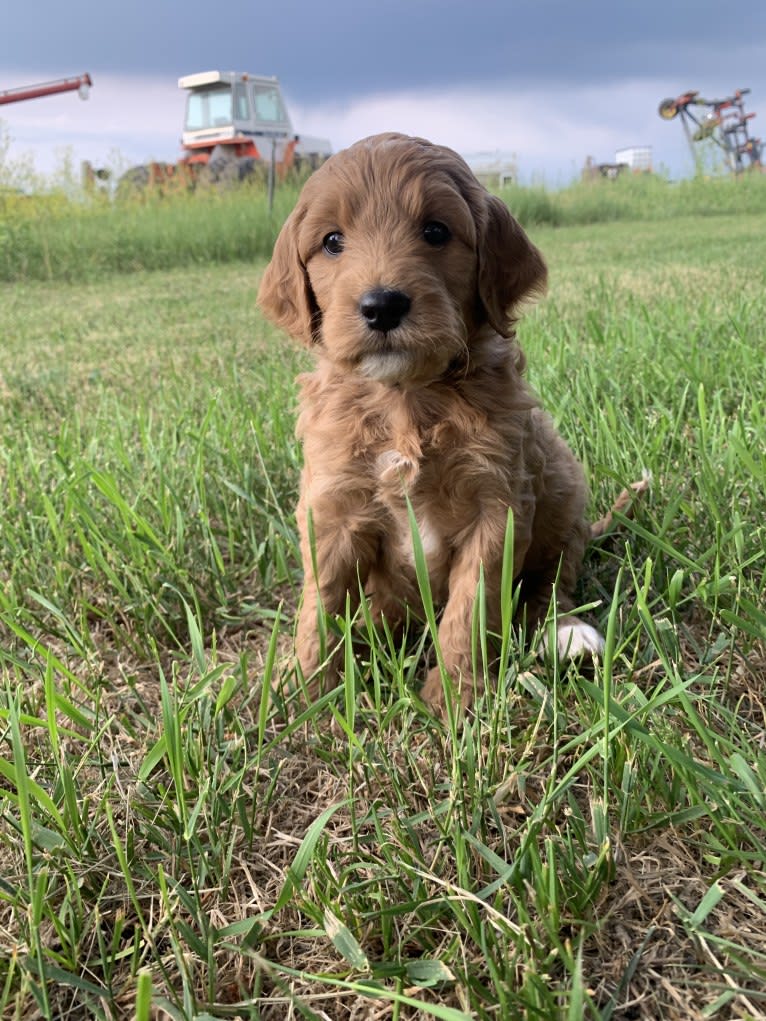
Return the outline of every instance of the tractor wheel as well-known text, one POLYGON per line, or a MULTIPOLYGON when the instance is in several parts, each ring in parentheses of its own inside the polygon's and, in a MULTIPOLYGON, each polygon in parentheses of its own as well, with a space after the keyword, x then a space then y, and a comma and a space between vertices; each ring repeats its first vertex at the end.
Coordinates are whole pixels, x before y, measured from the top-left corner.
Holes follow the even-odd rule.
POLYGON ((263 167, 260 161, 251 156, 247 156, 238 158, 237 165, 238 179, 240 183, 251 182, 260 174, 262 175, 263 167))
POLYGON ((227 190, 237 186, 242 183, 251 181, 261 172, 262 164, 256 159, 252 157, 241 157, 230 159, 212 159, 199 171, 199 180, 202 185, 222 190, 227 190))
POLYGON ((236 156, 231 147, 218 144, 213 150, 208 161, 200 175, 200 182, 209 186, 226 189, 239 182, 242 176, 240 169, 241 159, 236 156))
POLYGON ((665 99, 660 103, 658 110, 660 116, 664 119, 669 120, 674 118, 678 114, 679 110, 677 103, 675 99, 665 99))
POLYGON ((300 183, 304 183, 311 175, 327 158, 319 153, 303 153, 295 155, 291 170, 291 175, 300 183))
POLYGON ((240 160, 236 158, 228 160, 211 161, 209 165, 212 173, 214 182, 218 188, 227 190, 238 185, 241 179, 240 166, 240 160))
POLYGON ((116 192, 117 198, 137 198, 149 194, 163 196, 176 191, 187 190, 190 185, 189 175, 183 165, 163 162, 154 162, 148 165, 141 165, 130 168, 119 179, 116 192))
POLYGON ((122 174, 117 183, 116 194, 117 198, 133 198, 144 193, 149 185, 151 177, 151 171, 149 166, 145 165, 139 165, 130 168, 122 174))

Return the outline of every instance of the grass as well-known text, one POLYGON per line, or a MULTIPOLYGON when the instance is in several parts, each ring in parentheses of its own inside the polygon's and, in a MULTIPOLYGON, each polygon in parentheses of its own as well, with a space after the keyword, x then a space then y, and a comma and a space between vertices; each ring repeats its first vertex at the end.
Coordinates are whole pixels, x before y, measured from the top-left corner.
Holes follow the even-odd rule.
MULTIPOLYGON (((72 167, 62 174, 61 184, 49 183, 47 191, 37 188, 31 195, 4 186, 2 136, 0 132, 0 281, 96 281, 114 273, 169 269, 268 258, 277 232, 296 200, 298 182, 291 180, 277 189, 274 211, 269 213, 264 183, 255 181, 250 187, 190 194, 183 190, 149 191, 114 201, 103 191, 84 192, 74 181, 72 167)), ((542 187, 509 186, 501 195, 525 227, 564 226, 668 220, 766 214, 766 176, 750 175, 671 182, 657 175, 624 176, 615 181, 580 181, 555 192, 542 187)))
POLYGON ((660 175, 624 175, 614 181, 596 180, 582 180, 555 192, 541 186, 531 187, 512 185, 502 190, 501 194, 516 216, 526 226, 541 225, 566 226, 621 221, 667 220, 685 216, 694 218, 739 214, 761 214, 766 212, 766 180, 762 174, 749 174, 738 177, 726 176, 708 179, 700 177, 671 182, 660 175))
MULTIPOLYGON (((597 515, 645 468, 654 480, 636 515, 590 551, 580 597, 608 638, 604 660, 588 675, 510 647, 500 681, 464 725, 433 721, 416 698, 429 636, 413 624, 405 645, 348 614, 327 625, 346 645, 345 684, 308 708, 291 690, 289 649, 300 576, 292 512, 301 457, 293 436, 294 375, 306 362, 254 310, 261 258, 110 275, 106 269, 0 285, 0 474, 4 501, 0 539, 0 1015, 5 1018, 269 1019, 298 1018, 757 1018, 766 1016, 766 714, 763 354, 766 214, 719 214, 535 229, 551 267, 551 293, 521 326, 533 382, 588 469, 597 515), (351 654, 360 630, 365 651, 351 654)), ((487 648, 479 607, 475 627, 479 669, 487 648)))
POLYGON ((111 201, 102 192, 73 199, 56 192, 46 195, 0 194, 0 281, 57 280, 70 281, 99 280, 108 274, 195 266, 268 257, 275 237, 297 194, 295 186, 278 190, 274 211, 270 215, 264 189, 256 185, 231 191, 211 191, 203 197, 193 193, 149 194, 142 199, 111 201))

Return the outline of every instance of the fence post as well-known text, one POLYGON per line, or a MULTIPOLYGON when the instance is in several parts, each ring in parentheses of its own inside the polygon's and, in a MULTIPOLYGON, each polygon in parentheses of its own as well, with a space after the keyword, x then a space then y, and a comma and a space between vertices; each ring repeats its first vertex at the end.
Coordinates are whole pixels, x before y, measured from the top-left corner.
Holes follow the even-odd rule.
POLYGON ((269 166, 268 181, 268 208, 270 216, 273 210, 276 170, 276 138, 272 137, 271 142, 271 157, 269 166))

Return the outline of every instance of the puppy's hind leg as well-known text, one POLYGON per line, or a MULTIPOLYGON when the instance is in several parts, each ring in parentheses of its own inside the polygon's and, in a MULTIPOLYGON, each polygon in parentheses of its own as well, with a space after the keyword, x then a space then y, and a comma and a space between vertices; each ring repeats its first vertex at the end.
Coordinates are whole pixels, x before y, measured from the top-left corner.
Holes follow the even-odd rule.
MULTIPOLYGON (((521 594, 527 626, 533 627, 543 622, 549 610, 554 590, 556 594, 556 651, 560 659, 575 659, 583 655, 592 658, 599 656, 603 650, 604 640, 597 629, 569 613, 574 606, 573 596, 581 567, 588 534, 587 526, 583 524, 574 533, 560 555, 536 570, 523 573, 521 594)), ((546 632, 537 651, 542 655, 550 653, 551 636, 546 632)))
MULTIPOLYGON (((592 659, 600 656, 604 648, 604 638, 597 629, 573 616, 565 615, 556 619, 556 646, 559 659, 565 659, 572 660, 584 656, 592 659)), ((540 647, 540 653, 544 655, 550 652, 550 642, 548 634, 543 637, 540 647)))

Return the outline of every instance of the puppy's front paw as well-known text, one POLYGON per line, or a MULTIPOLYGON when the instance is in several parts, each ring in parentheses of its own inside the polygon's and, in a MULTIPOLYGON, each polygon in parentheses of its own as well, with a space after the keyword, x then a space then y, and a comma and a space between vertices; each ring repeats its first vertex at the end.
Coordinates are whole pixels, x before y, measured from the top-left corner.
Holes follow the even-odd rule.
MULTIPOLYGON (((600 656, 604 648, 604 640, 600 633, 593 627, 573 617, 563 617, 557 622, 556 637, 556 645, 559 658, 572 660, 582 656, 596 658, 600 656)), ((541 643, 539 651, 542 656, 548 654, 550 643, 547 633, 541 643)))
POLYGON ((447 717, 446 706, 446 698, 453 694, 461 710, 466 710, 470 708, 475 697, 482 693, 483 686, 480 682, 457 672, 458 679, 451 685, 447 682, 446 689, 440 668, 436 666, 429 670, 419 696, 434 715, 443 719, 447 717))
POLYGON ((337 686, 340 678, 343 661, 343 648, 337 648, 322 664, 319 653, 319 643, 313 635, 311 640, 296 644, 294 659, 295 674, 298 687, 308 699, 309 705, 337 686))

